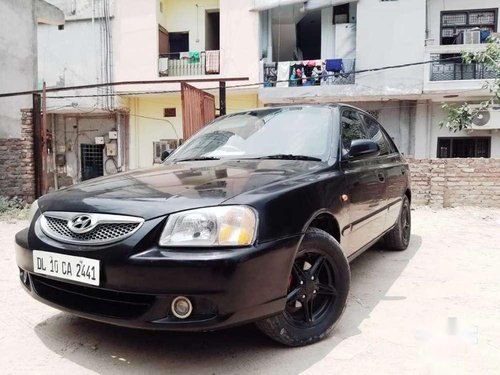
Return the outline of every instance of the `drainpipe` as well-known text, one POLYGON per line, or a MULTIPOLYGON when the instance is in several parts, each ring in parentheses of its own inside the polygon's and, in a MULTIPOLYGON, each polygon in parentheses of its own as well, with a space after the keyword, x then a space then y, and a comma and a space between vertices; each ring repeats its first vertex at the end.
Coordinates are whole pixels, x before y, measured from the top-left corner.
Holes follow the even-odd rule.
POLYGON ((54 190, 58 190, 58 180, 57 176, 58 176, 57 170, 56 159, 57 152, 56 148, 56 144, 55 121, 55 115, 51 115, 51 131, 52 135, 51 139, 52 157, 53 176, 54 182, 54 190))

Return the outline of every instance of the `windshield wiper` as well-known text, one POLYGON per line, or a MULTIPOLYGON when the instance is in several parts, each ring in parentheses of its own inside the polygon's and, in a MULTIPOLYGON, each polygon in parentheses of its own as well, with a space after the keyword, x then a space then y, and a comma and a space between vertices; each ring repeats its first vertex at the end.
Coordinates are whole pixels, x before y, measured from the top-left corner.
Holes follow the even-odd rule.
POLYGON ((292 160, 296 160, 317 161, 322 161, 322 159, 305 155, 285 154, 277 154, 273 155, 269 155, 256 158, 257 159, 273 159, 292 160))
POLYGON ((194 158, 177 159, 172 161, 176 162, 193 161, 213 160, 220 160, 220 158, 216 157, 192 157, 194 158))

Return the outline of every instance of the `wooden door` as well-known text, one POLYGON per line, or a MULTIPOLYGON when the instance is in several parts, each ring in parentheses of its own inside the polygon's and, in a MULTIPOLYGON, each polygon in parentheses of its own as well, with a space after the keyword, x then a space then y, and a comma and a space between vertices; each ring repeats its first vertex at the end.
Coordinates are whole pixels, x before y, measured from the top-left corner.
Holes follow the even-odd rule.
POLYGON ((170 50, 169 35, 167 30, 161 26, 159 26, 159 54, 161 55, 170 53, 170 50))
POLYGON ((186 140, 208 123, 215 119, 215 97, 212 95, 204 91, 190 85, 182 81, 181 86, 182 114, 183 118, 183 139, 186 140))

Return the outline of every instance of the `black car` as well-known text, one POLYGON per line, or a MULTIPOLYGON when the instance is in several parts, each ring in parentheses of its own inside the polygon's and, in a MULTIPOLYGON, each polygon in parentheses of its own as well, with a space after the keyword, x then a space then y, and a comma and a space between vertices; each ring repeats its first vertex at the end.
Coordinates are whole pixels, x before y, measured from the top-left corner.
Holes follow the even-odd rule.
POLYGON ((33 205, 31 226, 16 235, 16 252, 22 285, 36 300, 83 317, 124 326, 150 329, 204 331, 253 322, 267 335, 284 344, 296 346, 317 342, 329 333, 344 311, 350 283, 349 262, 377 241, 384 238, 387 249, 405 250, 410 239, 410 204, 411 196, 408 165, 380 124, 366 112, 346 105, 310 106, 303 105, 250 110, 221 117, 205 127, 169 156, 161 166, 95 179, 43 196, 33 205))

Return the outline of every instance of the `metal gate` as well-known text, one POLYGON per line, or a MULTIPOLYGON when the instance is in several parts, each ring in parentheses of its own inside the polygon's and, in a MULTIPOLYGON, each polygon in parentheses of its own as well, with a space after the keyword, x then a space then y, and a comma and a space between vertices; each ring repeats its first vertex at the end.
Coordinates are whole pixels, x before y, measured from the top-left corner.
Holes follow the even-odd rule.
POLYGON ((215 119, 215 97, 212 95, 202 90, 196 88, 184 82, 181 82, 181 95, 182 105, 183 127, 183 139, 186 140, 203 127, 207 123, 215 119))

